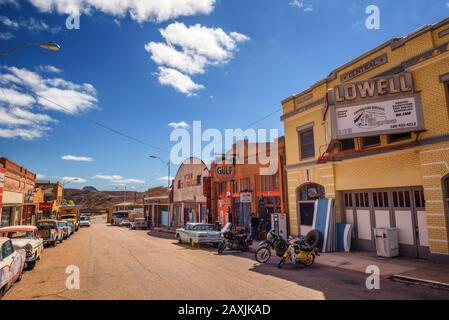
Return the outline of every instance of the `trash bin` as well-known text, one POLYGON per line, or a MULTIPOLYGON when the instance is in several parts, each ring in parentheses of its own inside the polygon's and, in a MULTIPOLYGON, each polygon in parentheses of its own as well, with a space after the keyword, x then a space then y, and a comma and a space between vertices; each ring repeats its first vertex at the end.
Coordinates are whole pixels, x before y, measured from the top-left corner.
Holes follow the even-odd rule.
POLYGON ((375 236, 376 240, 377 255, 380 257, 385 257, 390 258, 399 256, 398 228, 381 228, 379 229, 374 229, 375 236))

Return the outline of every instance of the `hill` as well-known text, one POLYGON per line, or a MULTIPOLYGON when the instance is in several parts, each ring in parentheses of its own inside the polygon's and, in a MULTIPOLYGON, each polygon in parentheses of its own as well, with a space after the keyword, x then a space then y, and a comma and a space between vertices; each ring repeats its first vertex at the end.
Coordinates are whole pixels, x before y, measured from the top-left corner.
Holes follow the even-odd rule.
POLYGON ((64 189, 63 198, 68 201, 72 200, 83 209, 110 209, 113 205, 124 202, 134 202, 143 203, 143 198, 151 196, 163 196, 167 194, 167 189, 163 187, 152 188, 145 192, 123 191, 99 191, 92 187, 87 187, 80 190, 78 189, 64 189))

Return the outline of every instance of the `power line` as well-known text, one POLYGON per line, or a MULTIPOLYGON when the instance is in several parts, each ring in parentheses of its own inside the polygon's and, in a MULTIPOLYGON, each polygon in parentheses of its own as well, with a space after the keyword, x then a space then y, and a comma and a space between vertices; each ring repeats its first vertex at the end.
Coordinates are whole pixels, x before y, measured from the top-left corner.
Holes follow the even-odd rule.
MULTIPOLYGON (((97 121, 90 118, 84 115, 80 116, 90 122, 98 126, 111 132, 126 138, 135 142, 165 153, 170 153, 170 152, 166 150, 148 143, 138 138, 136 138, 128 134, 118 130, 110 127, 97 121)), ((33 93, 37 96, 55 105, 68 112, 68 113, 72 113, 73 112, 69 109, 58 103, 47 98, 36 93, 33 93)))
POLYGON ((279 112, 282 111, 282 108, 279 108, 267 115, 244 127, 243 130, 245 130, 265 120, 279 112))

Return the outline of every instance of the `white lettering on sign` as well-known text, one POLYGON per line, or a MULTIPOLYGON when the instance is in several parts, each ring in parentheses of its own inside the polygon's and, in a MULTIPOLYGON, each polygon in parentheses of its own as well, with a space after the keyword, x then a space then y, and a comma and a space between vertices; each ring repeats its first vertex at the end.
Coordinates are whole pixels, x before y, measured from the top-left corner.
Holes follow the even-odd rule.
POLYGON ((414 131, 419 130, 419 125, 418 114, 416 106, 416 99, 413 97, 396 100, 391 100, 379 102, 375 102, 363 105, 346 107, 340 107, 336 109, 337 129, 338 139, 343 139, 347 136, 359 136, 368 133, 372 136, 375 132, 392 131, 414 131))

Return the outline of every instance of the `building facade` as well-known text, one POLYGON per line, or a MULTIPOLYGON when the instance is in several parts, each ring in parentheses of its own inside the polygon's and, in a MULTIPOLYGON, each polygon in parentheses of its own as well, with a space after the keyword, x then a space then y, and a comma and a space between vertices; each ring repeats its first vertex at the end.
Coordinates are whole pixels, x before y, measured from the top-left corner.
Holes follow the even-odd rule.
POLYGON ((2 209, 0 219, 0 226, 9 226, 20 225, 29 220, 36 214, 36 207, 33 201, 33 193, 35 186, 36 175, 25 168, 5 158, 0 158, 0 163, 4 170, 2 204, 2 209))
POLYGON ((338 220, 354 225, 353 248, 366 251, 375 251, 374 228, 395 227, 399 229, 400 255, 449 261, 448 232, 449 192, 449 18, 436 24, 424 26, 408 36, 390 40, 330 73, 328 77, 301 93, 283 100, 283 120, 285 130, 287 170, 291 231, 295 234, 305 234, 312 225, 314 201, 319 198, 335 198, 338 220))
POLYGON ((210 173, 208 168, 202 160, 192 157, 184 161, 181 165, 176 175, 172 188, 173 195, 172 208, 172 213, 168 222, 171 228, 182 227, 188 222, 205 223, 211 223, 210 197, 207 196, 210 192, 210 173))
MULTIPOLYGON (((38 210, 42 218, 55 218, 57 215, 60 206, 63 202, 63 184, 59 182, 53 183, 49 181, 37 181, 36 186, 40 189, 43 194, 43 199, 39 202, 38 206, 38 210)), ((39 191, 37 191, 36 195, 39 197, 39 191)))
POLYGON ((230 222, 239 227, 249 229, 252 212, 262 221, 264 232, 271 228, 271 214, 276 213, 288 213, 286 202, 286 191, 283 187, 285 177, 284 173, 285 153, 284 137, 281 137, 276 144, 266 143, 250 143, 246 141, 241 142, 244 146, 240 148, 236 143, 224 157, 223 161, 213 163, 211 169, 213 187, 212 192, 212 202, 214 217, 214 221, 218 222, 223 225, 230 222), (277 169, 273 174, 267 175, 261 174, 261 169, 267 166, 260 162, 259 153, 269 154, 272 147, 277 149, 276 163, 277 169), (235 161, 240 158, 244 161, 235 161))

